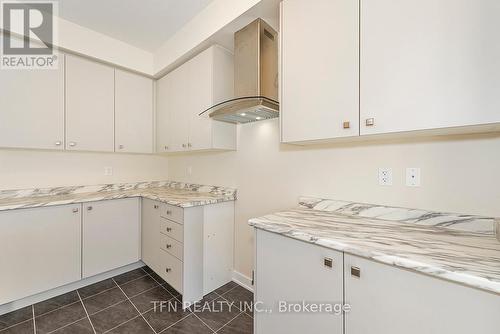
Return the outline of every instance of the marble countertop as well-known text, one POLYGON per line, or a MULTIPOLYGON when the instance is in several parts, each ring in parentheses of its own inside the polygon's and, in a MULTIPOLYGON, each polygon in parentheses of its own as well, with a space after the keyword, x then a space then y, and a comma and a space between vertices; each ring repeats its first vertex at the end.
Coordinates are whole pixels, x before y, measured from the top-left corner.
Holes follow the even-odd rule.
MULTIPOLYGON (((248 220, 250 225, 260 229, 358 256, 374 260, 378 262, 410 270, 494 293, 500 295, 500 243, 493 233, 484 233, 485 225, 479 228, 480 232, 467 231, 450 228, 443 228, 440 224, 445 222, 445 215, 441 214, 438 224, 426 224, 410 223, 406 221, 408 214, 399 212, 400 219, 390 219, 367 217, 361 211, 369 210, 383 216, 388 214, 391 208, 373 210, 373 206, 337 201, 330 201, 330 205, 325 205, 325 200, 314 201, 307 199, 302 201, 300 207, 248 220), (351 208, 363 206, 363 209, 347 213, 351 208)), ((477 217, 482 224, 489 219, 477 217)), ((430 213, 420 213, 428 217, 430 213)), ((455 220, 458 215, 451 215, 455 220)))
POLYGON ((120 184, 112 184, 92 186, 82 186, 49 188, 39 189, 5 190, 0 191, 0 211, 24 208, 29 208, 89 202, 94 201, 136 197, 141 197, 162 202, 172 205, 185 208, 236 200, 236 190, 229 188, 191 184, 167 181, 159 182, 147 182, 120 184))

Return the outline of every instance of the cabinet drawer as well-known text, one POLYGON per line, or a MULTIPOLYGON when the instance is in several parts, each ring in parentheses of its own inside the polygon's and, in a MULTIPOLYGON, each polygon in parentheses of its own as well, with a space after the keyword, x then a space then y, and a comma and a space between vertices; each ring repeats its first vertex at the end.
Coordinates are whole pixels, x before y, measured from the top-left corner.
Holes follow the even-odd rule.
POLYGON ((160 232, 180 242, 183 242, 183 226, 177 223, 162 218, 160 222, 160 232))
POLYGON ((161 212, 161 216, 163 217, 179 223, 182 224, 183 222, 183 208, 178 207, 166 204, 163 204, 162 207, 161 212))
POLYGON ((162 278, 181 294, 183 293, 183 262, 172 255, 160 249, 160 261, 161 269, 159 273, 162 278))
POLYGON ((176 240, 165 235, 161 234, 160 241, 160 248, 165 251, 169 253, 177 258, 181 260, 183 260, 183 244, 180 242, 176 240))

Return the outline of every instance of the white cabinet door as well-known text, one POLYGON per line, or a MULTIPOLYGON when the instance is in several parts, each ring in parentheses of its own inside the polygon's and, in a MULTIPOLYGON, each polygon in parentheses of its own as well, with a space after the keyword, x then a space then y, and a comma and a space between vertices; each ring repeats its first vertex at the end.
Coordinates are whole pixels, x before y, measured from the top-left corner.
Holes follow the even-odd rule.
POLYGON ((190 96, 196 96, 196 98, 191 98, 186 102, 189 102, 189 136, 188 145, 190 149, 199 150, 211 148, 212 144, 212 120, 208 117, 208 112, 201 116, 198 115, 208 108, 212 106, 213 100, 213 68, 214 58, 213 49, 209 49, 191 60, 186 65, 188 69, 189 79, 189 88, 190 96))
POLYGON ((143 153, 152 153, 153 147, 153 82, 151 79, 132 73, 120 70, 115 70, 115 152, 143 153))
POLYGON ((359 2, 352 0, 284 0, 281 5, 281 129, 283 142, 295 142, 326 139, 359 135, 359 2))
POLYGON ((351 311, 346 314, 346 334, 422 334, 441 334, 445 333, 462 334, 476 333, 487 334, 498 333, 498 316, 500 312, 500 299, 498 295, 493 294, 430 277, 346 254, 345 259, 345 302, 351 305, 351 311), (351 275, 351 267, 359 268, 360 278, 351 275))
POLYGON ((96 151, 114 151, 114 69, 110 67, 75 56, 67 55, 66 60, 66 149, 71 150, 96 151))
POLYGON ((185 151, 187 150, 190 112, 190 100, 198 98, 195 96, 190 94, 189 89, 189 68, 186 66, 182 66, 167 75, 170 76, 171 84, 169 93, 166 98, 170 100, 168 104, 170 109, 170 120, 168 130, 170 137, 170 144, 169 151, 174 152, 185 151))
POLYGON ((334 305, 343 303, 343 254, 335 251, 261 230, 256 230, 256 283, 255 300, 259 302, 258 307, 262 309, 272 309, 272 313, 260 312, 255 312, 255 334, 305 334, 323 334, 327 333, 336 334, 343 334, 343 314, 336 315, 331 313, 284 312, 279 313, 278 302, 293 303, 309 302, 334 305), (331 267, 327 266, 331 260, 331 267))
POLYGON ((6 303, 61 286, 81 279, 81 204, 29 209, 23 209, 0 212, 0 267, 3 271, 0 275, 0 304, 6 303))
POLYGON ((127 199, 122 199, 87 203, 83 204, 83 277, 85 278, 135 262, 140 259, 140 225, 139 202, 139 198, 129 198, 127 199))
POLYGON ((141 229, 142 239, 141 245, 142 249, 141 255, 142 261, 152 269, 157 272, 161 269, 160 254, 160 223, 162 219, 160 215, 160 203, 147 199, 142 199, 142 225, 141 229))
POLYGON ((500 61, 500 41, 497 34, 500 29, 500 3, 496 0, 458 1, 453 0, 362 0, 361 65, 361 135, 452 127, 500 122, 500 61), (373 126, 366 126, 366 120, 371 118, 375 120, 373 126))
POLYGON ((156 153, 162 153, 169 152, 170 146, 170 136, 171 100, 170 95, 172 83, 173 85, 172 79, 168 74, 156 82, 156 153))
POLYGON ((0 74, 0 147, 31 148, 64 150, 64 57, 62 53, 59 58, 59 68, 52 70, 2 70, 0 74))

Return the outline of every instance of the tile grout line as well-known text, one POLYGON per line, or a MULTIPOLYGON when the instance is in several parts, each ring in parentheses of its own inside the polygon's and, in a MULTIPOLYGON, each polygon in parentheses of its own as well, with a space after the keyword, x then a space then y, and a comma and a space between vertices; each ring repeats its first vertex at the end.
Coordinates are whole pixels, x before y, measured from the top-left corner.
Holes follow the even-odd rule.
POLYGON ((76 323, 87 318, 86 315, 85 317, 78 319, 77 320, 63 326, 57 328, 47 333, 48 334, 50 334, 60 330, 76 323))
POLYGON ((171 328, 177 324, 184 320, 190 316, 194 314, 191 311, 189 314, 175 322, 166 328, 156 334, 160 334, 171 328))
MULTIPOLYGON (((153 333, 157 334, 156 333, 156 331, 149 323, 141 313, 135 305, 125 293, 122 288, 118 285, 114 279, 115 278, 112 278, 115 283, 122 292, 126 297, 127 299, 132 305, 139 314, 147 324, 153 331, 153 333)), ((143 271, 145 272, 144 269, 143 271)))
POLYGON ((9 329, 13 328, 14 327, 25 323, 34 320, 32 319, 26 319, 26 320, 13 324, 0 330, 0 333, 2 333, 9 329))
POLYGON ((235 317, 230 320, 215 332, 215 333, 219 333, 219 332, 233 321, 243 313, 246 313, 242 311, 240 311, 240 313, 235 316, 235 317))
POLYGON ((110 329, 107 330, 103 332, 103 334, 108 333, 113 330, 125 324, 138 318, 139 317, 141 316, 139 315, 136 316, 126 321, 115 326, 110 329))
POLYGON ((78 291, 76 290, 77 293, 80 300, 82 306, 85 312, 90 323, 93 330, 94 334, 96 334, 96 331, 94 326, 91 320, 88 312, 78 291))
POLYGON ((34 304, 31 305, 32 310, 33 322, 33 326, 34 334, 36 334, 36 322, 35 317, 34 304))
POLYGON ((212 333, 213 333, 217 332, 215 331, 207 324, 194 312, 192 312, 193 315, 205 325, 208 329, 212 331, 212 333))
MULTIPOLYGON (((41 314, 36 316, 35 317, 35 318, 39 318, 55 312, 65 308, 73 305, 79 303, 79 300, 75 301, 68 304, 64 305, 57 308, 41 314)), ((49 298, 48 300, 50 300, 49 298)))

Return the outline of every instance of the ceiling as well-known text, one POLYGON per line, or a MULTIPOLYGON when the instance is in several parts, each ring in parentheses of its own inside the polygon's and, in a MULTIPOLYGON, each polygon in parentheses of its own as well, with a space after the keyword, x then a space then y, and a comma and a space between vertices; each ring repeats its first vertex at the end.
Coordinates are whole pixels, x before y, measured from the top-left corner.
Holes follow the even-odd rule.
POLYGON ((185 24, 214 0, 83 0, 59 0, 59 16, 64 19, 145 50, 152 52, 156 50, 185 24))

